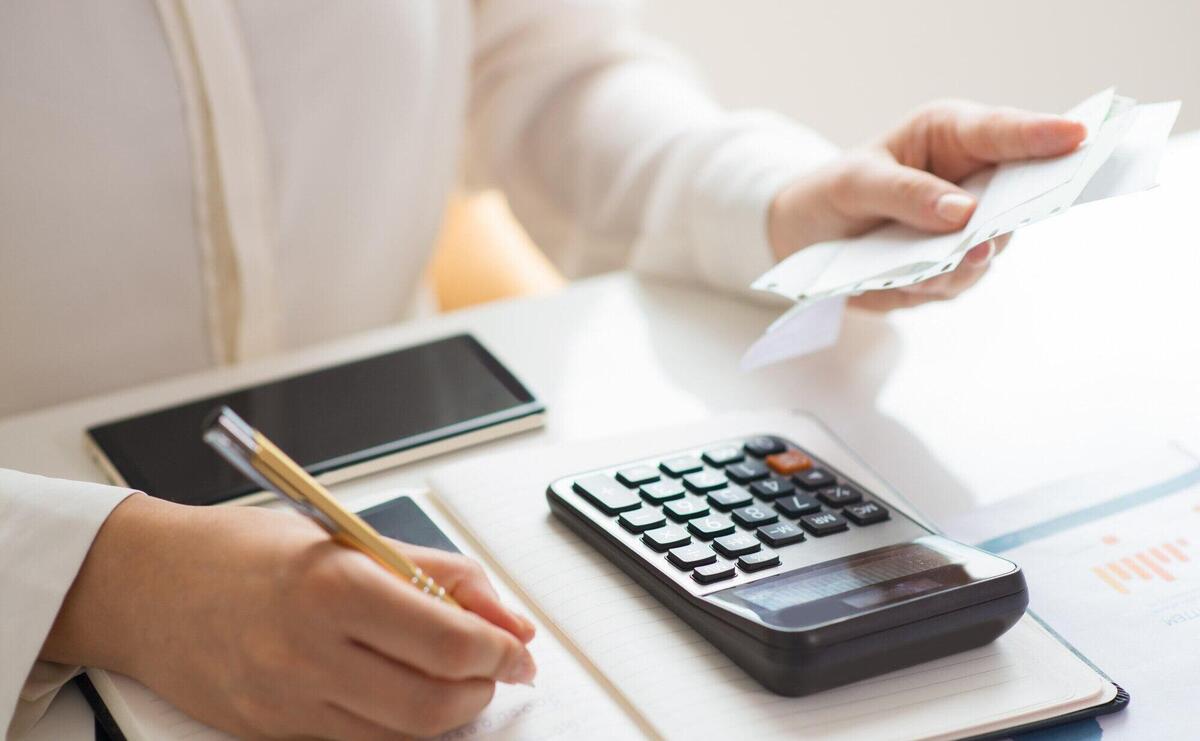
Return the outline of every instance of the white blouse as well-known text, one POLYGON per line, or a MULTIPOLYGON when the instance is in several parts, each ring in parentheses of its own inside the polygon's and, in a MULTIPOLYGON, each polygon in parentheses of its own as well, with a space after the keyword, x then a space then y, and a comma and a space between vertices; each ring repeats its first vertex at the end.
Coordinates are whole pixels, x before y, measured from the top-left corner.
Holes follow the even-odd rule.
MULTIPOLYGON (((0 6, 0 415, 296 347, 401 320, 411 312, 450 191, 461 186, 502 188, 523 225, 566 275, 575 276, 624 267, 740 291, 773 261, 765 233, 766 208, 781 187, 833 153, 823 140, 787 120, 765 113, 726 113, 716 107, 672 56, 636 32, 627 8, 614 2, 570 0, 108 0, 13 0, 0 6)), ((94 534, 125 491, 0 472, 0 728, 15 730, 34 719, 68 671, 33 662, 94 534), (45 542, 65 545, 47 564, 45 542)))

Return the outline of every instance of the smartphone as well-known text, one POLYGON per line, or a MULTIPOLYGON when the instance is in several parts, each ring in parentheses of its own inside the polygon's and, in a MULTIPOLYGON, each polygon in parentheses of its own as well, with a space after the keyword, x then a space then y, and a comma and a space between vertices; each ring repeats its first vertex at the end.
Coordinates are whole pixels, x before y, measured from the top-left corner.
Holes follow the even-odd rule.
POLYGON ((216 407, 227 404, 326 485, 543 426, 545 406, 492 354, 472 336, 463 334, 281 379, 91 427, 85 433, 95 460, 113 482, 174 502, 192 505, 251 504, 271 499, 200 440, 204 418, 216 407))

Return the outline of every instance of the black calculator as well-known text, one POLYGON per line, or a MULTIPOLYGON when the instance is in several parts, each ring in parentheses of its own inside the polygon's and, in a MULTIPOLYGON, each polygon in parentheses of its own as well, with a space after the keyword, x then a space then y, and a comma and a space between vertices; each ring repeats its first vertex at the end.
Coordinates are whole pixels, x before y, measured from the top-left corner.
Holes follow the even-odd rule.
POLYGON ((549 486, 546 497, 555 514, 766 687, 781 695, 800 696, 983 645, 999 637, 1019 620, 1029 601, 1023 573, 1013 562, 938 535, 881 501, 876 495, 792 441, 776 435, 758 435, 664 454, 559 479, 549 486))

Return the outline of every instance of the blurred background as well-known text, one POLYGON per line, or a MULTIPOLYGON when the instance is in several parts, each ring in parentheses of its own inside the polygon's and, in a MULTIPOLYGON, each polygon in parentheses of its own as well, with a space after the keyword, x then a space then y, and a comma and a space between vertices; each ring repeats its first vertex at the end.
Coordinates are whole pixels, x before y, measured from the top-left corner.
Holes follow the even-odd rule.
POLYGON ((1144 102, 1182 98, 1185 103, 1175 132, 1200 129, 1200 0, 910 0, 825 0, 643 0, 643 16, 648 29, 686 53, 723 104, 736 107, 768 107, 790 114, 844 147, 872 137, 919 103, 949 95, 1058 113, 1109 84, 1144 102))

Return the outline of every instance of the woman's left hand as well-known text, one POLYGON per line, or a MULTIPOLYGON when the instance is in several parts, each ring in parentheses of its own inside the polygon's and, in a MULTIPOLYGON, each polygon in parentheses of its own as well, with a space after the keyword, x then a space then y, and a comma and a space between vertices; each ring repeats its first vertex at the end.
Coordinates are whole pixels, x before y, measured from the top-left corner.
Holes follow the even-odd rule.
MULTIPOLYGON (((814 243, 858 235, 892 219, 932 233, 946 233, 964 228, 976 205, 975 197, 955 184, 981 169, 1000 162, 1063 155, 1075 149, 1086 136, 1086 128, 1078 122, 1057 116, 955 101, 931 103, 910 115, 902 124, 878 142, 856 149, 785 188, 771 205, 767 230, 778 260, 814 243)), ((851 305, 881 311, 952 298, 978 281, 1007 242, 1007 235, 973 247, 954 271, 914 285, 883 291, 872 291, 851 299, 851 305)))

